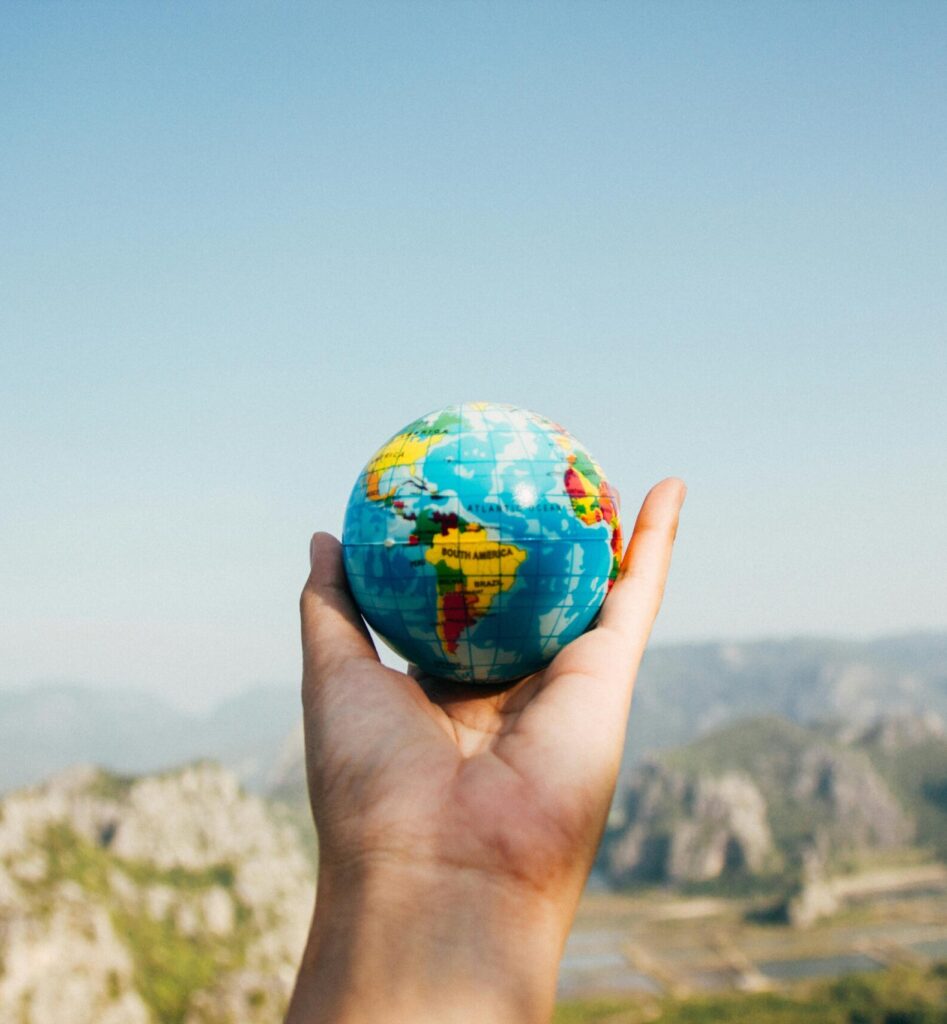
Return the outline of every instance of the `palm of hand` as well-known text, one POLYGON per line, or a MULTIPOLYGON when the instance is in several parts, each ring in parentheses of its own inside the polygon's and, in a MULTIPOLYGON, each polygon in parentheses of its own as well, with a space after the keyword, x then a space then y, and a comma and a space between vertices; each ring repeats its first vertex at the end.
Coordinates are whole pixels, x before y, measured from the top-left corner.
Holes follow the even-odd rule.
POLYGON ((304 698, 308 773, 313 809, 320 836, 320 856, 340 866, 365 861, 475 872, 525 883, 536 890, 561 889, 564 878, 573 877, 580 889, 594 856, 615 782, 635 673, 661 596, 684 488, 676 481, 666 481, 652 490, 643 506, 616 586, 605 604, 598 626, 565 648, 547 668, 505 689, 462 687, 384 667, 345 587, 338 542, 324 534, 313 539, 313 574, 303 594, 304 698))
POLYGON ((567 728, 554 688, 562 673, 559 662, 503 691, 461 688, 435 680, 408 676, 366 659, 339 681, 349 689, 348 699, 332 720, 332 742, 318 745, 310 764, 314 812, 320 828, 323 854, 349 860, 363 856, 417 864, 422 861, 520 878, 538 889, 557 884, 564 871, 587 872, 604 817, 617 766, 602 747, 583 752, 575 741, 564 742, 557 725, 567 728), (362 703, 359 694, 371 694, 371 703, 362 703))

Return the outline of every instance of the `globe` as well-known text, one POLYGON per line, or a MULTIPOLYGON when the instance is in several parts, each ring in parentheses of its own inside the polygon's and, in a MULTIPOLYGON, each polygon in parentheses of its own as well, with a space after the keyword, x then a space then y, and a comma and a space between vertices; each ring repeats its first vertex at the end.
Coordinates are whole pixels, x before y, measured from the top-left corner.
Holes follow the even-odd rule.
POLYGON ((357 478, 346 510, 342 537, 344 562, 350 589, 367 623, 398 654, 432 676, 469 683, 496 685, 537 671, 568 643, 590 627, 618 573, 622 548, 617 494, 585 447, 560 425, 536 413, 508 405, 478 402, 445 407, 411 422, 377 450, 357 478))

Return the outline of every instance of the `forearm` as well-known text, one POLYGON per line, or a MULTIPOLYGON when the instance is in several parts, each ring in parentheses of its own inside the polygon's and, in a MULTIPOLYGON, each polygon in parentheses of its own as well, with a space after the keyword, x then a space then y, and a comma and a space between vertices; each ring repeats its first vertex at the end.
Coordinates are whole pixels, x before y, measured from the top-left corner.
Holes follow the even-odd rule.
POLYGON ((329 870, 321 870, 316 912, 286 1024, 469 1024, 546 1024, 552 1012, 558 965, 570 915, 541 895, 511 883, 469 870, 404 866, 393 873, 362 872, 341 878, 329 870))

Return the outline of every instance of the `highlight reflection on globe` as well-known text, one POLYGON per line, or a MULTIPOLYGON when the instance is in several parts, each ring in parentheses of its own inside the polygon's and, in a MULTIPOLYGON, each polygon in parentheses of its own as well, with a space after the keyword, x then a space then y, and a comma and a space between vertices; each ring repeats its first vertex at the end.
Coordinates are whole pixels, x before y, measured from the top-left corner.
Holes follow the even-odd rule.
POLYGON ((499 683, 536 671, 590 626, 617 575, 622 551, 617 495, 588 451, 561 426, 536 413, 508 405, 469 402, 435 411, 407 425, 372 456, 357 480, 346 511, 342 537, 345 566, 351 590, 367 622, 398 654, 434 676, 467 682, 499 683))

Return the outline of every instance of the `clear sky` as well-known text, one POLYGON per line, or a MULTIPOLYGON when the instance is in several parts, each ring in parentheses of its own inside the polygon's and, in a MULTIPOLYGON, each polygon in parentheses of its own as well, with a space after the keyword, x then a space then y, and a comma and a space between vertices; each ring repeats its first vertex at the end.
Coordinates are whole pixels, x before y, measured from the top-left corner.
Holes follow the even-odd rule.
POLYGON ((947 11, 945 3, 436 3, 254 4, 0 3, 0 687, 55 680, 154 688, 195 707, 255 683, 295 683, 298 673, 296 604, 313 529, 339 530, 346 497, 365 459, 393 432, 423 412, 464 399, 514 402, 560 420, 589 446, 620 490, 629 520, 648 485, 670 473, 686 477, 690 491, 658 639, 667 641, 828 634, 856 636, 947 626, 947 11))

